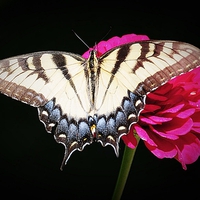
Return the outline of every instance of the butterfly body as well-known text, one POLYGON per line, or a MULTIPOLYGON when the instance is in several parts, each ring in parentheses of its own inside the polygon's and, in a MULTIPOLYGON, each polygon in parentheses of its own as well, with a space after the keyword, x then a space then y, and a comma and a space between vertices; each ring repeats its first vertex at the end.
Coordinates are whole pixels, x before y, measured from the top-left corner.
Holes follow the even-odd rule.
POLYGON ((65 154, 61 168, 64 166, 72 153, 76 150, 83 150, 85 146, 95 141, 100 142, 103 146, 110 145, 114 148, 116 155, 120 154, 118 145, 121 136, 128 133, 132 124, 137 123, 140 112, 144 109, 146 95, 153 90, 165 83, 170 79, 197 67, 200 65, 200 50, 190 44, 172 41, 156 41, 143 41, 135 43, 129 43, 112 49, 99 57, 96 56, 96 51, 92 50, 88 59, 83 58, 77 54, 54 51, 38 52, 14 57, 6 59, 0 61, 0 91, 4 94, 33 106, 38 107, 39 119, 45 125, 47 132, 54 134, 55 140, 65 146, 65 154))

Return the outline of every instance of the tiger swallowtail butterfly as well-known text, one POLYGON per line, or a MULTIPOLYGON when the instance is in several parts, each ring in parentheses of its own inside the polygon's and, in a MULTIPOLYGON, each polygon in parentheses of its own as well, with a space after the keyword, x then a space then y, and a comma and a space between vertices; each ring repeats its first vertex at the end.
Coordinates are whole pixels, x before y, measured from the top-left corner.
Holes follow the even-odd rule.
POLYGON ((138 121, 139 115, 145 105, 145 99, 146 95, 171 79, 200 65, 200 49, 189 44, 175 41, 169 41, 150 40, 132 43, 128 43, 114 48, 97 58, 95 50, 91 51, 88 60, 76 54, 56 51, 51 51, 37 52, 18 56, 6 59, 0 61, 0 92, 12 98, 38 108, 39 118, 44 124, 47 132, 53 133, 55 140, 65 146, 65 153, 61 168, 66 164, 71 154, 76 150, 82 151, 86 145, 90 144, 95 141, 100 142, 102 146, 111 145, 118 156, 119 152, 119 141, 121 136, 128 133, 130 126, 138 121))

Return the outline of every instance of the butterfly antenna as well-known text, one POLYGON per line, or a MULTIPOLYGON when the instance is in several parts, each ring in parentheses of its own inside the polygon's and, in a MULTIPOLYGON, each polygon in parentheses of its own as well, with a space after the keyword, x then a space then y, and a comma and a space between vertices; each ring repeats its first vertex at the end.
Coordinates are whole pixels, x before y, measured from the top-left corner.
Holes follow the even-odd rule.
POLYGON ((104 40, 108 35, 111 31, 112 30, 112 26, 110 26, 110 28, 107 32, 101 39, 100 41, 104 40))
POLYGON ((76 37, 89 49, 90 49, 90 48, 82 38, 73 30, 72 30, 76 37))
MULTIPOLYGON (((112 30, 112 26, 110 26, 110 28, 107 32, 101 39, 100 41, 104 40, 108 35, 111 31, 112 30)), ((98 45, 97 44, 99 43, 95 42, 95 47, 98 53, 98 45)))

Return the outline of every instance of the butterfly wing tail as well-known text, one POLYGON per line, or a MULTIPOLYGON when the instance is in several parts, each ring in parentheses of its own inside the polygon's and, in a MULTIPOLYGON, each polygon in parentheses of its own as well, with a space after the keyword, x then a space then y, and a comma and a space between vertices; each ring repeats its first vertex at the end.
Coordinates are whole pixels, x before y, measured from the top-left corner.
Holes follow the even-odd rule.
POLYGON ((65 148, 65 152, 61 167, 61 171, 73 152, 76 150, 82 151, 86 145, 91 144, 93 141, 93 135, 92 135, 90 127, 87 120, 85 119, 80 119, 77 121, 73 118, 68 117, 67 115, 62 113, 62 110, 60 106, 55 104, 56 100, 54 97, 53 99, 46 103, 45 105, 38 108, 39 116, 40 121, 44 124, 46 129, 48 133, 53 133, 55 138, 56 142, 63 144, 65 148))

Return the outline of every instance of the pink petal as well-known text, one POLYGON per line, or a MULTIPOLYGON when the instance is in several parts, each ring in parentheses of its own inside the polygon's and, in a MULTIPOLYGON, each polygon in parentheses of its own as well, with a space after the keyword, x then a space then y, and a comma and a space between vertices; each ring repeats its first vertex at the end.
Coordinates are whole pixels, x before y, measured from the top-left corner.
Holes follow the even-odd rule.
POLYGON ((193 113, 194 115, 195 109, 194 108, 190 108, 190 109, 185 110, 177 114, 177 117, 184 119, 190 117, 193 113))
MULTIPOLYGON (((189 132, 193 125, 193 122, 190 118, 182 124, 182 122, 176 123, 176 122, 170 125, 172 126, 170 128, 171 130, 166 131, 166 134, 182 135, 183 135, 189 132)), ((181 119, 180 121, 182 121, 181 119)))
POLYGON ((156 143, 150 138, 148 133, 142 128, 138 125, 136 124, 135 123, 134 127, 137 133, 141 139, 149 143, 150 145, 155 146, 156 146, 156 143))
POLYGON ((148 143, 145 140, 145 144, 148 149, 157 157, 161 159, 164 158, 171 158, 175 157, 176 153, 177 155, 177 150, 174 145, 170 143, 167 139, 162 139, 158 137, 156 137, 152 134, 151 136, 153 141, 158 145, 156 146, 152 146, 148 143))
POLYGON ((157 122, 154 121, 149 118, 149 116, 145 117, 141 117, 140 120, 140 121, 145 123, 146 124, 151 125, 149 124, 153 125, 157 125, 157 122))
POLYGON ((162 124, 161 126, 151 126, 152 131, 153 131, 163 137, 168 138, 173 140, 178 138, 176 137, 179 135, 184 135, 188 133, 191 129, 193 125, 193 123, 192 119, 182 119, 176 118, 171 121, 172 122, 162 124))
POLYGON ((164 123, 162 122, 167 122, 173 119, 170 117, 165 117, 155 116, 151 116, 145 115, 148 117, 144 117, 144 116, 140 118, 140 122, 141 121, 147 124, 152 125, 156 125, 164 123))
POLYGON ((165 128, 164 130, 163 125, 157 126, 155 126, 149 125, 151 131, 155 134, 155 133, 159 136, 164 139, 165 138, 172 140, 174 140, 178 139, 178 136, 174 134, 167 134, 165 128))
POLYGON ((131 40, 131 42, 135 42, 145 40, 149 40, 149 37, 145 35, 141 35, 131 34, 127 34, 122 36, 122 40, 124 44, 127 43, 129 43, 131 40))
MULTIPOLYGON (((128 43, 133 42, 144 40, 149 40, 148 36, 144 35, 128 34, 121 37, 115 36, 111 38, 107 41, 103 41, 99 42, 96 46, 97 52, 97 56, 99 57, 106 52, 111 49, 121 45, 124 44, 128 43)), ((89 53, 91 50, 91 49, 90 49, 81 56, 86 59, 89 57, 89 53)), ((94 48, 92 48, 93 51, 94 48)))
POLYGON ((161 107, 162 106, 151 104, 147 104, 146 103, 145 108, 142 112, 142 113, 153 112, 154 112, 160 109, 161 107))
POLYGON ((177 105, 173 106, 175 107, 169 107, 171 108, 161 111, 160 113, 164 114, 165 113, 176 113, 184 107, 184 104, 181 104, 177 105))
POLYGON ((167 122, 172 120, 172 118, 168 117, 154 116, 149 116, 149 120, 150 119, 158 124, 160 124, 164 122, 167 122))
POLYGON ((185 165, 186 164, 190 164, 196 161, 200 155, 200 142, 198 138, 192 134, 190 133, 188 133, 188 134, 181 137, 180 138, 179 140, 173 142, 178 150, 178 154, 177 154, 176 158, 183 166, 184 169, 185 165))
POLYGON ((155 100, 162 101, 166 101, 167 99, 168 98, 164 96, 159 94, 153 93, 149 93, 148 95, 148 99, 149 98, 155 101, 155 100))
POLYGON ((191 130, 195 131, 196 133, 200 133, 200 123, 198 123, 198 125, 194 123, 194 125, 191 130))
POLYGON ((127 135, 124 135, 123 134, 122 139, 126 145, 127 146, 130 148, 134 149, 137 145, 137 141, 135 137, 134 136, 134 130, 132 127, 127 135))

